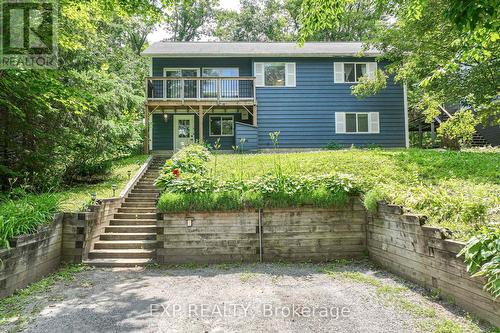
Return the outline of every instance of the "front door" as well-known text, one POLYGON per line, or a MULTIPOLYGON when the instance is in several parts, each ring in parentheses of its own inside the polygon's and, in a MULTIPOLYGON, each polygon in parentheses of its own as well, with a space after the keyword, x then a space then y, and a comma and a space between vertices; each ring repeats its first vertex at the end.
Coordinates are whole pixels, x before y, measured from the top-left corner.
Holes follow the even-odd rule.
POLYGON ((176 151, 182 148, 183 146, 194 142, 194 115, 174 115, 174 135, 173 139, 174 145, 174 150, 176 151))

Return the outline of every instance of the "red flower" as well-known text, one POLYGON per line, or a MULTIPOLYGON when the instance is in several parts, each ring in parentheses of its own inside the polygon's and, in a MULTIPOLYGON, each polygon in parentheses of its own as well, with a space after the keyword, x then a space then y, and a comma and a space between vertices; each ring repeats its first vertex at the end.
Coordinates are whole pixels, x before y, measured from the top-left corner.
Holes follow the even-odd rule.
POLYGON ((172 173, 177 179, 180 175, 180 170, 178 169, 174 169, 173 171, 172 169, 172 173))

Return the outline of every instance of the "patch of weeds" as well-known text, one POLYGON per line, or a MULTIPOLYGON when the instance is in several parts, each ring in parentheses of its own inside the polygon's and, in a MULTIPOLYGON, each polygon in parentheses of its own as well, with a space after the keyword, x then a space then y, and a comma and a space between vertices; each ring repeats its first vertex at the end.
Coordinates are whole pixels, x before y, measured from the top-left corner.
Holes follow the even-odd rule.
POLYGON ((271 276, 271 283, 276 285, 280 282, 278 281, 283 277, 280 275, 275 275, 271 276))
POLYGON ((325 273, 330 275, 334 275, 338 268, 351 264, 355 261, 351 259, 337 259, 328 262, 323 265, 319 266, 317 270, 320 273, 325 273))
POLYGON ((227 271, 231 269, 238 268, 242 266, 242 263, 223 263, 214 265, 212 266, 216 269, 227 271))
MULTIPOLYGON (((340 278, 359 283, 375 287, 377 296, 385 303, 398 308, 414 317, 422 331, 428 332, 439 333, 480 332, 477 322, 466 317, 464 323, 458 323, 446 318, 434 308, 430 306, 420 304, 405 297, 405 293, 409 291, 409 287, 403 286, 386 284, 374 277, 358 272, 341 272, 332 270, 325 270, 327 274, 331 275, 335 278, 340 278)), ((435 290, 431 294, 429 298, 434 299, 447 299, 440 292, 435 290)), ((329 266, 330 269, 333 267, 329 266)))
POLYGON ((208 267, 208 264, 187 263, 186 263, 184 264, 177 264, 163 265, 159 266, 163 269, 182 270, 194 270, 208 267))
POLYGON ((56 283, 60 281, 73 281, 75 274, 91 269, 90 267, 82 264, 73 264, 64 266, 54 273, 20 290, 16 291, 13 295, 0 300, 0 327, 9 324, 14 324, 17 329, 22 329, 29 320, 29 317, 23 313, 28 306, 32 306, 31 312, 36 311, 34 310, 41 311, 41 305, 33 304, 31 298, 36 295, 49 291, 54 285, 56 283))
POLYGON ((147 269, 159 269, 162 267, 157 263, 149 263, 144 266, 147 269))
POLYGON ((382 287, 383 285, 381 281, 376 278, 373 277, 359 272, 338 272, 338 276, 344 279, 346 279, 352 281, 371 285, 375 287, 382 287))
POLYGON ((81 287, 84 288, 89 288, 93 287, 93 282, 89 280, 84 280, 86 281, 82 281, 80 284, 81 287))
POLYGON ((251 279, 255 278, 257 274, 252 272, 244 272, 240 274, 240 281, 243 283, 249 282, 251 279))

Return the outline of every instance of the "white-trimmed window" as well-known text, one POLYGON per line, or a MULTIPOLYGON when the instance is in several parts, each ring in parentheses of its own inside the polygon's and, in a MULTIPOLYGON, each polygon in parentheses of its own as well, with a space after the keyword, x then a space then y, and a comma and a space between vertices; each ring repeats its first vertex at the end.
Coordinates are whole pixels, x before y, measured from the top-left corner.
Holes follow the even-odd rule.
POLYGON ((234 136, 234 117, 231 115, 226 116, 222 116, 211 115, 209 118, 209 136, 234 136))
POLYGON ((377 62, 334 62, 334 77, 335 83, 357 83, 362 76, 367 76, 374 79, 377 68, 377 62))
POLYGON ((360 134, 375 133, 380 133, 379 116, 378 112, 335 112, 336 124, 336 134, 352 134, 356 133, 360 134))
POLYGON ((296 63, 278 62, 255 62, 254 65, 254 74, 256 78, 256 87, 296 87, 296 63))

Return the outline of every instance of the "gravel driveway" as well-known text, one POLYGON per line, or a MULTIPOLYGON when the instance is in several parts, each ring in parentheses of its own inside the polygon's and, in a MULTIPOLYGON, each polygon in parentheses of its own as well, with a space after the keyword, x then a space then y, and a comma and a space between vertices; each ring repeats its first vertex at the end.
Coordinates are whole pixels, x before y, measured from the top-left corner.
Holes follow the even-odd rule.
POLYGON ((386 332, 448 332, 485 331, 489 328, 475 323, 458 308, 440 299, 438 295, 429 295, 423 290, 375 268, 366 261, 354 262, 338 262, 321 265, 311 264, 266 264, 220 265, 205 267, 190 267, 131 269, 90 269, 75 274, 73 278, 59 281, 48 290, 30 295, 29 305, 23 309, 20 317, 1 327, 2 330, 22 329, 27 332, 386 332))

